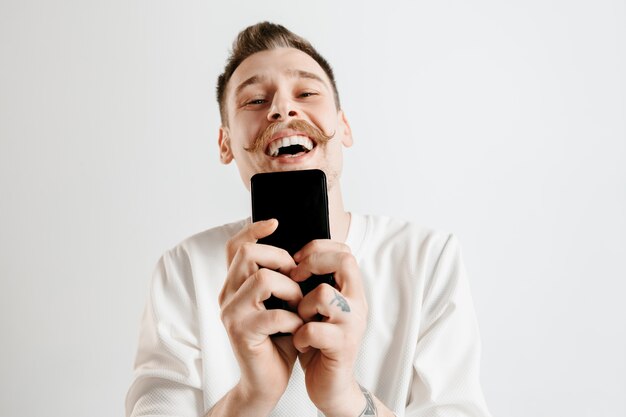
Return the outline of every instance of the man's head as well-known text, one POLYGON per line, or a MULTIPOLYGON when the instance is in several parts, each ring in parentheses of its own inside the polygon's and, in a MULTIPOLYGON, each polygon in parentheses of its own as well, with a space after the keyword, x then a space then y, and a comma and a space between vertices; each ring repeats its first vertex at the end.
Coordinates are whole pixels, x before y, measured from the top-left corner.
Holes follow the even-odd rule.
POLYGON ((232 51, 222 74, 218 77, 217 88, 217 96, 222 124, 228 127, 228 120, 225 99, 227 85, 233 73, 244 60, 255 53, 278 48, 295 48, 311 56, 325 72, 332 85, 336 107, 340 110, 340 102, 332 68, 329 64, 313 47, 308 41, 290 31, 281 25, 266 22, 262 22, 247 28, 240 32, 233 44, 232 51))
POLYGON ((220 157, 222 162, 227 164, 235 159, 244 183, 248 188, 251 176, 259 172, 265 172, 319 168, 326 173, 330 189, 336 183, 342 168, 342 146, 350 146, 352 142, 351 132, 344 114, 340 109, 337 91, 332 70, 329 65, 313 48, 309 43, 281 26, 265 22, 247 28, 239 34, 223 74, 219 77, 217 92, 222 120, 219 137, 220 157))

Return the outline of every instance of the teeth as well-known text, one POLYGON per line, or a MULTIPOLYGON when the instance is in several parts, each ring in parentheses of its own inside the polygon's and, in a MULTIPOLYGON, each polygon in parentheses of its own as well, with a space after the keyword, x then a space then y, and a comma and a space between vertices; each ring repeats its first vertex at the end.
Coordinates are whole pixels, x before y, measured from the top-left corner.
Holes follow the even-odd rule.
POLYGON ((268 150, 268 154, 273 157, 278 156, 280 148, 295 145, 300 145, 309 151, 313 148, 314 144, 308 137, 298 136, 289 136, 291 137, 286 137, 273 141, 269 146, 268 150))

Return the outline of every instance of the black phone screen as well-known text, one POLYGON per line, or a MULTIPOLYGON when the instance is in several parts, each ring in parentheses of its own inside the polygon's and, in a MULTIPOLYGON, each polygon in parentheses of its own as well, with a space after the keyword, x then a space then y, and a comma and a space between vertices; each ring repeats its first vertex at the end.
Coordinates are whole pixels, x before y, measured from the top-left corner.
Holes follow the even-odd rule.
MULTIPOLYGON (((292 256, 310 241, 317 239, 331 239, 328 215, 328 202, 326 180, 325 174, 320 169, 263 173, 254 175, 251 180, 252 214, 253 222, 275 218, 279 221, 278 229, 270 236, 260 239, 258 243, 272 245, 284 249, 292 256)), ((324 281, 334 287, 335 282, 331 273, 323 276, 313 276, 300 285, 304 295, 324 281)), ((285 308, 285 303, 277 299, 266 300, 266 308, 285 308)))

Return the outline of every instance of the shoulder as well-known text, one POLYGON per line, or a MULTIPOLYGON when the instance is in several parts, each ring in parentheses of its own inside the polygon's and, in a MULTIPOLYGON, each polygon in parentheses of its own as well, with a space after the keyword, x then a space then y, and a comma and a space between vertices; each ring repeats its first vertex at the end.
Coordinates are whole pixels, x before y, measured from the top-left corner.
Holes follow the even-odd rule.
POLYGON ((204 270, 210 267, 222 267, 225 263, 225 246, 227 241, 235 234, 244 227, 249 219, 245 219, 211 228, 188 237, 163 253, 158 263, 158 265, 167 270, 178 270, 181 274, 191 276, 193 270, 204 270))
POLYGON ((374 243, 378 246, 405 247, 409 249, 416 249, 440 252, 450 239, 455 239, 453 235, 448 232, 427 227, 407 220, 377 215, 367 215, 362 216, 366 225, 365 242, 370 243, 374 243))
POLYGON ((428 227, 406 220, 377 215, 357 215, 354 219, 361 223, 363 231, 361 244, 358 246, 357 257, 365 263, 373 261, 383 265, 387 264, 391 268, 401 268, 411 275, 419 274, 429 276, 433 273, 442 257, 446 258, 445 252, 458 252, 458 242, 455 236, 449 232, 428 227))
POLYGON ((225 249, 226 241, 246 225, 247 219, 208 229, 187 238, 163 253, 156 266, 153 277, 153 292, 163 287, 162 292, 171 294, 180 293, 188 294, 189 298, 194 299, 193 295, 198 278, 220 283, 223 276, 226 263, 225 249), (214 276, 219 276, 220 280, 213 280, 214 276), (168 292, 163 289, 169 288, 168 292))
POLYGON ((185 253, 190 255, 199 254, 206 254, 216 250, 223 250, 227 241, 245 226, 249 219, 243 219, 237 221, 208 229, 188 237, 167 251, 167 254, 172 255, 185 253))

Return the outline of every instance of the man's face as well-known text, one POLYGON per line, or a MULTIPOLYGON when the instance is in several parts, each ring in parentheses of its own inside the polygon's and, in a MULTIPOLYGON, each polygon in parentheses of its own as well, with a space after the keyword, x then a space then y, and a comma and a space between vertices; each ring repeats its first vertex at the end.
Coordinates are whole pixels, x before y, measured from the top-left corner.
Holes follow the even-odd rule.
POLYGON ((351 131, 344 114, 336 108, 332 86, 327 76, 318 63, 305 53, 293 48, 279 48, 256 53, 244 60, 235 71, 227 85, 225 102, 229 126, 221 126, 219 141, 221 162, 228 164, 234 159, 246 187, 250 188, 250 178, 257 173, 318 168, 325 172, 331 189, 337 181, 342 169, 342 146, 350 146, 352 142, 351 131), (292 121, 296 121, 296 127, 288 127, 292 121), (308 124, 313 130, 308 129, 301 122, 308 124), (324 136, 332 138, 324 142, 324 136))

